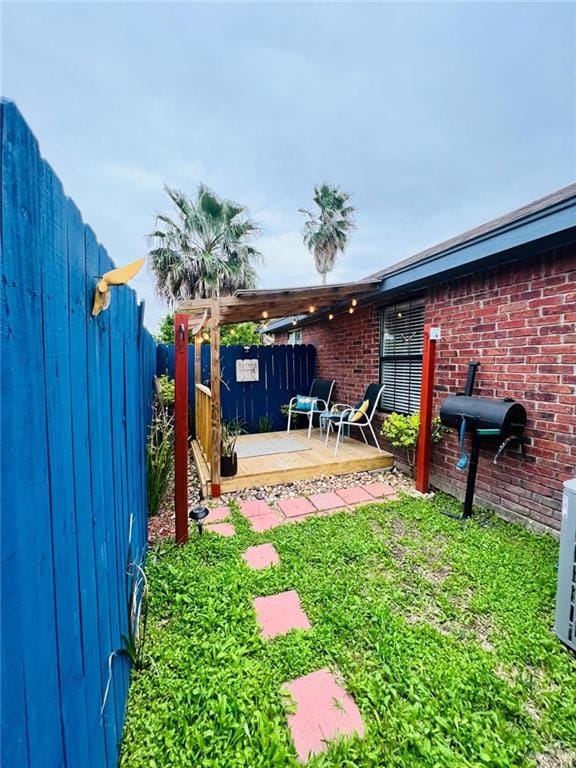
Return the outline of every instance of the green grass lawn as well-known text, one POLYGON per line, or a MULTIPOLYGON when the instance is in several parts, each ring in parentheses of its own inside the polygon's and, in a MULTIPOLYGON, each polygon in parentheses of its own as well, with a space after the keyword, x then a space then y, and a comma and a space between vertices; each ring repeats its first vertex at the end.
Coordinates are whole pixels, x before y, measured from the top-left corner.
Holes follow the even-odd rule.
POLYGON ((552 633, 558 543, 494 518, 464 526, 438 512, 455 501, 439 496, 432 502, 405 497, 395 502, 369 504, 354 511, 282 526, 262 534, 253 534, 240 514, 234 510, 235 538, 206 535, 179 549, 166 545, 149 554, 147 570, 151 590, 146 669, 133 674, 122 755, 122 766, 249 768, 298 765, 286 723, 287 700, 281 684, 326 665, 339 674, 360 708, 366 727, 366 736, 332 744, 326 754, 312 758, 308 766, 456 768, 467 766, 535 766, 537 756, 556 748, 563 761, 541 761, 544 766, 571 766, 570 756, 576 754, 576 661, 552 633), (260 639, 251 598, 296 588, 313 628, 267 641, 260 639), (247 545, 272 541, 281 555, 280 567, 250 572, 240 557, 247 545))

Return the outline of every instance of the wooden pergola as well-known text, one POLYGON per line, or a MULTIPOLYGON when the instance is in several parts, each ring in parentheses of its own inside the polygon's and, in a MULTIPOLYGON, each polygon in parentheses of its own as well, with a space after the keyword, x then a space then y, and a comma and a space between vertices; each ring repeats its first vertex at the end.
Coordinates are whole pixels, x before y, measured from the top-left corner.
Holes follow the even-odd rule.
POLYGON ((174 319, 175 337, 175 482, 176 540, 180 543, 187 541, 188 531, 188 344, 189 330, 194 336, 195 374, 195 423, 197 439, 210 469, 211 494, 214 499, 220 497, 221 419, 220 386, 221 381, 220 360, 220 328, 224 325, 249 321, 259 321, 276 318, 323 315, 330 319, 336 314, 353 311, 355 307, 373 300, 380 283, 379 279, 321 286, 239 291, 234 296, 179 302, 174 319), (210 387, 202 386, 200 358, 203 330, 210 326, 211 356, 210 387))

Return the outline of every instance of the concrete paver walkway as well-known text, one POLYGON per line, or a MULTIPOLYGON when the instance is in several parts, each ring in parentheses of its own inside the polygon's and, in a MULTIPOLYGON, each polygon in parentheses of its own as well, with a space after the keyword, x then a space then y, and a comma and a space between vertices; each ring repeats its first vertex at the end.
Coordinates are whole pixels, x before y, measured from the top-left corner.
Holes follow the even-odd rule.
POLYGON ((328 741, 340 736, 358 735, 363 736, 365 731, 361 715, 352 697, 339 685, 334 676, 327 668, 323 668, 288 683, 286 687, 296 703, 296 711, 288 716, 288 722, 299 761, 305 763, 311 756, 326 750, 328 741))
POLYGON ((264 597, 255 597, 253 603, 256 613, 257 620, 260 626, 263 637, 270 638, 286 633, 293 629, 310 629, 311 625, 301 606, 299 597, 296 591, 292 590, 264 597))
POLYGON ((269 543, 262 544, 249 547, 243 554, 244 560, 251 569, 258 570, 264 569, 279 564, 280 559, 277 551, 273 545, 269 543))
MULTIPOLYGON (((353 735, 363 736, 365 728, 360 712, 351 695, 346 692, 329 669, 323 668, 285 684, 296 705, 295 712, 288 715, 288 724, 299 761, 305 764, 311 756, 326 751, 330 741, 336 738, 353 735)), ((391 501, 397 497, 393 488, 385 483, 371 483, 363 486, 352 486, 329 492, 279 500, 275 509, 264 501, 241 502, 240 509, 254 531, 262 532, 288 522, 293 522, 341 510, 349 511, 358 504, 372 502, 377 499, 391 501)), ((276 594, 252 598, 255 614, 263 637, 269 639, 285 634, 294 629, 312 629, 309 620, 301 605, 299 596, 294 589, 276 594)), ((259 570, 279 565, 280 560, 277 550, 270 542, 249 547, 242 556, 250 569, 259 570)), ((214 510, 217 520, 227 519, 227 507, 214 510)), ((220 522, 210 527, 214 529, 228 527, 234 530, 230 524, 220 522)))

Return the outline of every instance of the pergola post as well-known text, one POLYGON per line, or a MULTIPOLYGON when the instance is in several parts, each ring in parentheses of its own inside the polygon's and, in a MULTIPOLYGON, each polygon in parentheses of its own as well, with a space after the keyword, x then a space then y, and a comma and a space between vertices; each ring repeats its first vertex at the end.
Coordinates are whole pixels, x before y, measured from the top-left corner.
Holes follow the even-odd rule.
POLYGON ((219 498, 221 494, 220 464, 221 448, 221 412, 220 389, 221 382, 220 361, 220 315, 219 300, 215 299, 211 302, 211 406, 211 468, 211 498, 219 498))
POLYGON ((429 472, 431 445, 433 389, 435 362, 435 353, 437 333, 433 333, 430 324, 425 324, 424 329, 422 377, 420 411, 420 422, 417 448, 416 471, 416 489, 423 493, 427 493, 429 489, 429 472))
POLYGON ((188 314, 174 314, 175 367, 175 525, 176 543, 181 544, 188 542, 188 314))

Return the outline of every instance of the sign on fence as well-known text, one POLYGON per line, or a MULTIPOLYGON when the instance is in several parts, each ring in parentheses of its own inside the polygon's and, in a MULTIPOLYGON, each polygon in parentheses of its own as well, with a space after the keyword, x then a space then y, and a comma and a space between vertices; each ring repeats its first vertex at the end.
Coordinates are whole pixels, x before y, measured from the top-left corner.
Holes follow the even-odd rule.
POLYGON ((259 380, 259 366, 258 359, 245 359, 236 361, 236 382, 254 382, 259 380))

